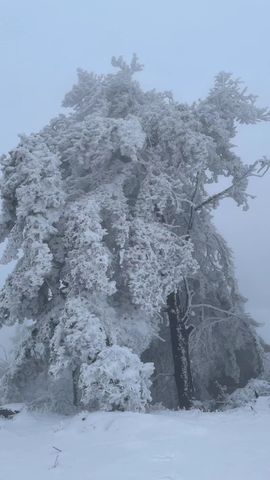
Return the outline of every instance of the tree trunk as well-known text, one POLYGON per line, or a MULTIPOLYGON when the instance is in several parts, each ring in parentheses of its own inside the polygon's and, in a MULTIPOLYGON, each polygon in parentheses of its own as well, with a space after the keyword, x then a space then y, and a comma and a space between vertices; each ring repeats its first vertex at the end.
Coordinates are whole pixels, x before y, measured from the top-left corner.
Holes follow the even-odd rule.
POLYGON ((182 304, 180 292, 172 293, 167 297, 167 311, 169 319, 174 367, 175 380, 178 394, 179 408, 184 409, 188 409, 191 407, 193 395, 193 386, 190 361, 189 348, 189 338, 190 334, 193 329, 192 325, 187 326, 188 316, 187 318, 186 301, 182 304))

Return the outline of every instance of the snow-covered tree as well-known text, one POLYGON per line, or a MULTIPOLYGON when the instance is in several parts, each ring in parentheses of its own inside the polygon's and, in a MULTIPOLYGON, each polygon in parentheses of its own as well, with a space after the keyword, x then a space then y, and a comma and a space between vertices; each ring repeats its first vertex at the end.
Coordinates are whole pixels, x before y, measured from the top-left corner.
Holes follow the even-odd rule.
MULTIPOLYGON (((77 83, 64 99, 64 106, 69 108, 69 113, 52 120, 39 134, 21 138, 19 146, 2 158, 2 239, 8 241, 3 261, 18 258, 14 272, 9 276, 0 294, 0 311, 2 324, 32 321, 2 382, 5 397, 50 402, 53 408, 69 410, 74 406, 108 409, 142 409, 150 399, 150 380, 153 370, 152 363, 142 364, 141 355, 158 336, 162 319, 168 318, 171 331, 171 345, 180 407, 189 407, 193 391, 189 349, 192 329, 193 295, 201 304, 208 302, 207 287, 213 284, 211 264, 218 261, 219 249, 211 250, 215 235, 210 214, 222 198, 229 196, 246 209, 248 196, 246 191, 248 176, 263 175, 270 165, 266 158, 247 167, 234 152, 231 140, 236 132, 237 123, 253 123, 270 118, 268 111, 257 107, 254 98, 241 89, 240 82, 223 73, 217 77, 213 88, 206 99, 190 106, 176 102, 170 93, 144 92, 133 76, 142 69, 135 55, 129 65, 121 58, 112 60, 117 73, 99 76, 79 70, 77 83), (220 175, 231 178, 231 187, 210 197, 206 186, 217 181, 220 175)), ((230 284, 231 269, 220 283, 230 284)), ((233 301, 221 308, 231 312, 233 301)))

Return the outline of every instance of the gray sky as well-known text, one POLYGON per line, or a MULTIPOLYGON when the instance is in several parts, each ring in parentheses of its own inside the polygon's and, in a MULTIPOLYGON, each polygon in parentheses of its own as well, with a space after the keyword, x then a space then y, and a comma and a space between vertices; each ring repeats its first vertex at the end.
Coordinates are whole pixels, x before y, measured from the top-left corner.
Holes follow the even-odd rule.
MULTIPOLYGON (((230 71, 245 81, 251 92, 259 95, 259 105, 270 105, 270 61, 269 34, 270 0, 104 0, 0 0, 0 47, 1 63, 0 92, 0 153, 4 153, 17 143, 17 133, 37 131, 59 112, 62 98, 76 80, 76 67, 105 73, 110 70, 110 59, 112 55, 123 55, 128 58, 136 51, 146 68, 140 75, 141 82, 147 88, 171 90, 179 100, 192 101, 207 94, 216 73, 221 70, 230 71)), ((216 223, 234 251, 236 267, 242 293, 249 298, 248 309, 257 321, 266 322, 261 332, 270 343, 270 292, 269 288, 270 260, 270 231, 269 218, 270 196, 270 175, 266 178, 252 181, 249 191, 259 197, 252 202, 248 213, 242 212, 227 199, 216 213, 216 223)), ((265 154, 270 155, 270 124, 241 129, 237 139, 238 151, 246 161, 252 161, 265 154)), ((4 279, 7 269, 2 267, 0 278, 4 279)))

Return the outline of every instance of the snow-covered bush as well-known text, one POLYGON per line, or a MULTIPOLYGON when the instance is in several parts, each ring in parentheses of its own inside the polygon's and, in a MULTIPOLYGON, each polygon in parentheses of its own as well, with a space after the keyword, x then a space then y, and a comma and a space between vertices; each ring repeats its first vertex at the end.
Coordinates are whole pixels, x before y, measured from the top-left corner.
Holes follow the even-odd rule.
POLYGON ((153 364, 143 364, 137 355, 133 354, 128 348, 114 345, 104 349, 97 357, 96 361, 89 365, 82 365, 81 369, 79 382, 82 390, 82 403, 89 408, 96 408, 104 410, 143 410, 146 404, 151 400, 150 391, 150 378, 153 372, 153 364))
POLYGON ((253 402, 260 396, 270 396, 270 383, 264 380, 258 379, 251 379, 245 387, 237 389, 230 395, 228 397, 225 403, 226 406, 230 408, 234 408, 242 406, 248 403, 253 402))

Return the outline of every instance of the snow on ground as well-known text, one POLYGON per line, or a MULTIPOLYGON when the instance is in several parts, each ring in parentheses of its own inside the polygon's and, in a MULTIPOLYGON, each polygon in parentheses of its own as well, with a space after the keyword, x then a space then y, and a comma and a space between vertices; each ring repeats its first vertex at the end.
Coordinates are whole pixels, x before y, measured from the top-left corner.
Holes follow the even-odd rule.
POLYGON ((240 409, 215 413, 204 413, 199 411, 179 412, 164 411, 148 414, 124 413, 108 413, 102 412, 81 414, 71 417, 62 417, 57 415, 36 413, 23 411, 12 420, 0 419, 0 480, 270 480, 270 398, 259 398, 253 410, 250 406, 240 409))

